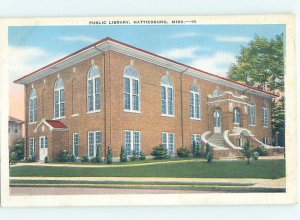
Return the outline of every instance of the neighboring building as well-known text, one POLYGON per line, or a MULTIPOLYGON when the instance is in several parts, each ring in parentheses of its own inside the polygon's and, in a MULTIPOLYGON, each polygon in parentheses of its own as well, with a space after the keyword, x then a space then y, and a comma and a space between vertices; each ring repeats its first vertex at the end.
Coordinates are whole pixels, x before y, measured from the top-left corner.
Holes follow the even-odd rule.
POLYGON ((8 125, 9 143, 9 149, 13 148, 16 144, 18 141, 18 140, 22 139, 22 126, 24 122, 24 121, 18 119, 10 116, 7 118, 9 119, 8 122, 9 123, 8 125))
POLYGON ((105 38, 15 81, 25 86, 26 118, 26 156, 35 153, 41 161, 47 154, 50 160, 55 160, 60 150, 66 149, 77 157, 82 157, 85 153, 90 157, 95 157, 98 144, 102 147, 102 154, 106 154, 108 146, 112 147, 114 157, 119 157, 121 146, 125 146, 127 154, 142 151, 149 156, 153 147, 162 144, 166 147, 171 155, 176 154, 176 150, 182 146, 191 146, 193 140, 203 143, 211 142, 216 158, 238 153, 237 149, 243 144, 245 138, 249 138, 259 145, 263 142, 267 144, 271 143, 271 102, 276 95, 214 75, 123 43, 110 38, 105 38))

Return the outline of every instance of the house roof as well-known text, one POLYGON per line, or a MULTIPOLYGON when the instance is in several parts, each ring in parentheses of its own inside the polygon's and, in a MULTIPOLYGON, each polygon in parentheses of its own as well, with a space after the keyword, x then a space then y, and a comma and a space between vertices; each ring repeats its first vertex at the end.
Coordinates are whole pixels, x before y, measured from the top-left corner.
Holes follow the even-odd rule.
POLYGON ((9 122, 21 123, 21 124, 25 122, 21 120, 11 116, 8 117, 9 119, 8 118, 9 122))
POLYGON ((46 121, 52 128, 57 129, 67 128, 63 123, 57 120, 46 120, 46 121))
POLYGON ((226 86, 234 88, 243 91, 247 91, 254 94, 264 96, 270 98, 278 97, 275 94, 250 86, 244 84, 239 82, 233 81, 227 78, 216 75, 176 61, 170 59, 156 54, 146 50, 138 48, 133 46, 116 40, 108 37, 103 39, 70 54, 43 67, 33 72, 14 81, 15 83, 24 84, 24 85, 51 74, 59 71, 63 69, 71 66, 83 60, 104 52, 109 50, 113 50, 120 53, 127 54, 131 56, 151 62, 158 65, 200 78, 220 84, 225 84, 226 86))

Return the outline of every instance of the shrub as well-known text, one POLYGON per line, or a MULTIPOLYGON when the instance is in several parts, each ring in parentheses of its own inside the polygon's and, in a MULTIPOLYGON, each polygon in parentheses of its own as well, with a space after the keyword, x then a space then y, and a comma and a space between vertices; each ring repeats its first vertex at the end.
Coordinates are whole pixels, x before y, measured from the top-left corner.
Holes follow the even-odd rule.
POLYGON ((24 139, 19 139, 17 143, 14 150, 16 154, 16 160, 23 160, 24 158, 24 139))
POLYGON ((84 154, 81 159, 81 163, 82 162, 86 163, 89 162, 89 158, 87 154, 84 154))
POLYGON ((17 153, 13 151, 9 153, 9 164, 15 164, 17 156, 17 153))
POLYGON ((188 158, 189 157, 189 153, 190 153, 188 149, 186 147, 182 147, 177 149, 177 153, 178 157, 183 158, 188 158))
POLYGON ((102 163, 103 162, 102 159, 102 149, 100 145, 98 145, 97 148, 96 157, 96 161, 94 162, 98 163, 102 163))
MULTIPOLYGON (((244 144, 242 149, 241 152, 243 155, 247 160, 247 163, 249 166, 250 162, 250 158, 253 158, 255 159, 256 155, 257 156, 256 154, 254 158, 254 154, 254 152, 252 147, 252 143, 248 140, 246 140, 245 144, 244 144)), ((257 158, 258 160, 258 157, 257 158)))
POLYGON ((209 143, 207 143, 206 148, 206 158, 208 163, 210 163, 213 159, 213 152, 211 146, 210 147, 209 143))
POLYGON ((128 161, 127 156, 125 152, 125 147, 123 146, 121 147, 120 158, 120 162, 127 162, 128 161))
POLYGON ((267 150, 265 146, 262 145, 257 148, 257 152, 259 153, 259 156, 267 156, 268 154, 267 150))
POLYGON ((107 164, 111 164, 112 162, 113 156, 112 152, 112 148, 110 147, 108 147, 108 151, 106 157, 106 162, 107 164))
POLYGON ((192 148, 192 152, 194 157, 202 157, 201 147, 201 143, 193 141, 192 148))
POLYGON ((130 158, 131 162, 132 161, 138 160, 140 156, 138 151, 134 151, 131 157, 130 158))
POLYGON ((70 155, 68 151, 66 150, 61 150, 58 154, 58 161, 61 162, 66 162, 70 161, 70 155))
POLYGON ((145 154, 141 151, 140 152, 139 160, 145 160, 146 158, 145 154))
POLYGON ((166 148, 161 145, 157 146, 152 149, 151 155, 154 156, 154 159, 162 160, 163 159, 167 159, 168 157, 168 153, 166 148))
POLYGON ((44 160, 45 163, 49 163, 50 162, 48 156, 46 156, 44 160))
POLYGON ((69 159, 70 159, 71 162, 76 162, 76 158, 74 154, 72 154, 69 159))
POLYGON ((258 152, 253 152, 253 158, 254 160, 258 160, 259 156, 260 156, 258 152))
POLYGON ((28 157, 27 161, 30 162, 36 162, 36 155, 34 153, 28 157))

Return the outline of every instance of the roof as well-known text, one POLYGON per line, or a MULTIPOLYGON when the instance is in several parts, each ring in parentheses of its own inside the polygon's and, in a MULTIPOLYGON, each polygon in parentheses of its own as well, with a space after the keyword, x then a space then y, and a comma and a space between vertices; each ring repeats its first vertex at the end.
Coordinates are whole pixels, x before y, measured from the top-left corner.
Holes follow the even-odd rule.
POLYGON ((46 121, 49 125, 55 129, 60 129, 67 128, 63 123, 57 120, 46 120, 46 121))
POLYGON ((136 52, 141 56, 137 57, 142 60, 142 55, 144 56, 144 60, 148 60, 152 57, 151 61, 156 64, 164 66, 167 68, 171 68, 171 64, 178 71, 202 78, 209 81, 210 80, 219 83, 219 84, 226 83, 226 86, 234 88, 239 87, 236 89, 243 90, 249 90, 257 94, 264 95, 270 98, 278 97, 275 94, 238 82, 213 74, 179 62, 170 59, 156 54, 146 50, 138 48, 133 46, 116 40, 108 37, 103 39, 70 54, 47 65, 14 81, 16 83, 23 84, 27 84, 45 76, 52 74, 77 63, 81 61, 81 57, 88 58, 109 50, 113 50, 122 53, 129 52, 133 53, 132 51, 136 52), (126 51, 126 49, 130 50, 130 51, 126 51), (156 57, 156 60, 152 59, 156 57))
POLYGON ((11 116, 10 115, 8 121, 11 122, 19 123, 23 123, 25 122, 21 120, 11 116))

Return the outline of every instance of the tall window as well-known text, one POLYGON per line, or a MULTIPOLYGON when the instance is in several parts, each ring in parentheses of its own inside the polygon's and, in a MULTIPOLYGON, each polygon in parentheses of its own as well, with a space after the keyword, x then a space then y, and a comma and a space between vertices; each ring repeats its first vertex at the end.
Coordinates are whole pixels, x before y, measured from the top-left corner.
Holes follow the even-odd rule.
POLYGON ((34 138, 30 138, 30 150, 29 155, 31 156, 35 154, 35 139, 34 138))
POLYGON ((269 140, 268 137, 263 137, 263 143, 267 145, 269 144, 269 140))
POLYGON ((77 133, 73 133, 73 153, 75 157, 79 157, 79 134, 77 133))
POLYGON ((136 112, 140 111, 140 78, 139 73, 135 67, 131 66, 126 66, 124 70, 124 110, 129 111, 136 111, 136 112))
POLYGON ((253 126, 256 125, 256 106, 254 102, 251 102, 249 108, 249 124, 253 126))
POLYGON ((175 140, 174 133, 163 132, 162 135, 162 146, 166 148, 168 152, 169 155, 174 155, 175 151, 175 140))
POLYGON ((233 119, 233 123, 236 124, 240 125, 241 123, 241 113, 239 109, 235 108, 234 111, 233 119))
POLYGON ((201 135, 199 134, 192 134, 191 141, 191 145, 195 142, 197 144, 201 144, 201 135))
POLYGON ((88 137, 89 153, 89 157, 92 158, 96 156, 98 147, 102 148, 102 136, 100 131, 93 131, 88 133, 88 137))
POLYGON ((87 87, 88 93, 88 111, 91 112, 99 111, 101 107, 101 88, 100 71, 100 67, 96 66, 98 65, 94 65, 89 69, 88 76, 88 89, 87 87))
POLYGON ((64 87, 64 83, 62 79, 58 79, 55 84, 54 93, 54 100, 55 110, 55 118, 57 118, 65 116, 65 102, 64 87))
POLYGON ((268 127, 269 123, 269 109, 267 105, 265 104, 264 103, 262 110, 263 123, 263 127, 268 127))
POLYGON ((37 97, 36 90, 34 89, 32 89, 30 94, 29 103, 29 123, 33 123, 37 121, 37 97))
POLYGON ((173 83, 170 77, 168 76, 163 76, 161 82, 161 95, 162 111, 162 115, 174 116, 174 88, 173 83))
POLYGON ((141 136, 140 131, 131 131, 127 130, 126 132, 125 130, 125 149, 126 155, 139 154, 141 149, 141 136))
POLYGON ((192 119, 200 119, 201 117, 201 100, 200 91, 197 85, 193 85, 190 92, 190 114, 192 119))

